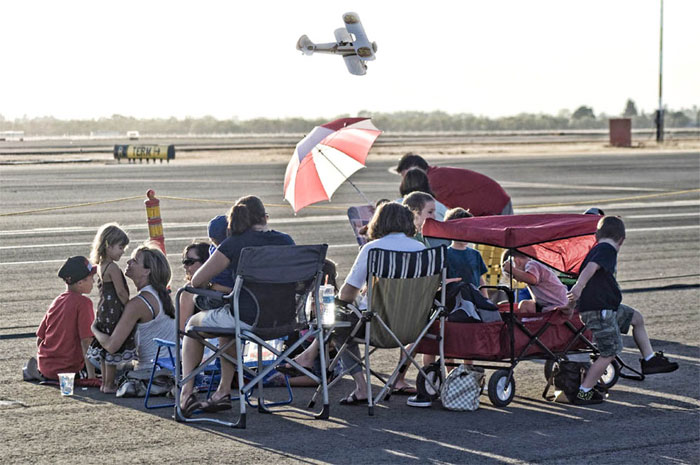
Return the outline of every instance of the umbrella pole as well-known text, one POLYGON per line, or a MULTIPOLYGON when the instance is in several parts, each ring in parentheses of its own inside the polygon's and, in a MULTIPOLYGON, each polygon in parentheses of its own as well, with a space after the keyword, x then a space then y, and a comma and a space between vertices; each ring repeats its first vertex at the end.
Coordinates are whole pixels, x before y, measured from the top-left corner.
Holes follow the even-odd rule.
POLYGON ((357 186, 330 160, 323 152, 320 148, 317 148, 318 152, 343 176, 347 179, 344 179, 361 195, 367 204, 371 206, 373 204, 369 200, 357 186))
POLYGON ((371 206, 372 205, 368 198, 364 195, 362 191, 357 188, 357 187, 349 178, 345 180, 347 180, 350 184, 363 198, 367 204, 371 206))

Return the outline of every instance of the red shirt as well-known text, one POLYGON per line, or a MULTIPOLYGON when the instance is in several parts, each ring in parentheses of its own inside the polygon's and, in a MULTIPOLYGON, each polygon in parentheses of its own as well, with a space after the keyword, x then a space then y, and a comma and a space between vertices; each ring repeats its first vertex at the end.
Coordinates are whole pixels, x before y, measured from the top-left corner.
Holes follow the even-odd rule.
POLYGON ((81 370, 84 365, 83 351, 81 345, 81 339, 93 337, 91 327, 94 317, 93 303, 90 299, 76 292, 66 291, 57 297, 52 303, 46 313, 36 333, 37 337, 41 339, 37 352, 38 367, 43 376, 54 379, 58 378, 58 373, 75 373, 81 370))
POLYGON ((487 176, 471 170, 451 167, 440 167, 430 166, 427 173, 431 188, 435 194, 436 199, 449 208, 461 207, 470 211, 475 216, 499 215, 510 200, 510 198, 504 189, 495 181, 487 176))

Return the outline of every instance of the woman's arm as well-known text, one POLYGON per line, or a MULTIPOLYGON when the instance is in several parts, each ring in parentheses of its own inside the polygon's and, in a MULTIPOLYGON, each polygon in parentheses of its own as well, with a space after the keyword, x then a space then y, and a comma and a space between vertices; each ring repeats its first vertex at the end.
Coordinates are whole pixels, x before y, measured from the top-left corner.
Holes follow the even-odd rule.
POLYGON ((209 258, 194 274, 191 281, 191 286, 199 288, 205 288, 213 278, 227 268, 230 264, 230 260, 222 253, 218 249, 209 258))
POLYGON ((116 263, 110 263, 115 266, 108 266, 106 275, 108 275, 114 286, 118 298, 123 305, 127 304, 129 300, 129 290, 126 284, 122 274, 121 270, 116 263))
POLYGON ((117 324, 115 329, 111 335, 101 332, 96 328, 96 319, 91 328, 95 337, 103 348, 108 352, 113 353, 117 351, 121 347, 136 325, 147 312, 150 317, 150 313, 145 304, 141 299, 134 297, 127 304, 122 315, 117 324))
POLYGON ((360 293, 360 289, 346 283, 344 283, 340 289, 338 298, 344 302, 353 303, 359 294, 360 293))

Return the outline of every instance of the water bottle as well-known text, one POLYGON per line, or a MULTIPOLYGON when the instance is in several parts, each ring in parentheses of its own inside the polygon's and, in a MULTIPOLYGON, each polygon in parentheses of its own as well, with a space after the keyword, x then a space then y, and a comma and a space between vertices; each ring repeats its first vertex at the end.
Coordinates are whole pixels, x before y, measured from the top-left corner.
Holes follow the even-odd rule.
POLYGON ((319 289, 319 293, 321 296, 321 324, 324 326, 332 326, 335 322, 335 316, 334 289, 333 285, 322 285, 319 289))

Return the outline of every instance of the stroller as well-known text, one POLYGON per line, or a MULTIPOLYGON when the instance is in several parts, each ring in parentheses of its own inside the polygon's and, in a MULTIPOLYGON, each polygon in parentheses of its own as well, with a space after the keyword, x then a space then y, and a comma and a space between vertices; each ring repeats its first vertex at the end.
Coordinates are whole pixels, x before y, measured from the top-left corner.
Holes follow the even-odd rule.
MULTIPOLYGON (((512 279, 509 286, 483 286, 504 291, 508 297, 508 304, 501 308, 502 321, 486 323, 453 323, 446 321, 446 314, 434 323, 429 332, 417 348, 416 352, 439 356, 439 360, 424 369, 428 383, 420 374, 417 380, 417 388, 420 393, 432 399, 439 397, 439 392, 430 387, 442 385, 446 375, 445 357, 489 363, 475 363, 472 367, 478 369, 495 369, 488 382, 488 396, 494 406, 501 407, 508 405, 515 395, 514 369, 523 360, 545 359, 545 378, 549 381, 558 364, 577 353, 589 353, 595 358, 599 354, 589 332, 575 311, 572 315, 567 308, 541 314, 518 314, 514 311, 515 303, 512 279)), ((594 233, 600 216, 576 214, 536 214, 524 215, 474 217, 442 222, 427 219, 422 232, 426 236, 476 243, 517 250, 567 275, 575 277, 586 255, 595 243, 594 233)), ((641 380, 645 377, 616 357, 599 382, 605 390, 614 386, 620 377, 641 380), (629 370, 635 374, 622 373, 623 369, 629 370)))

